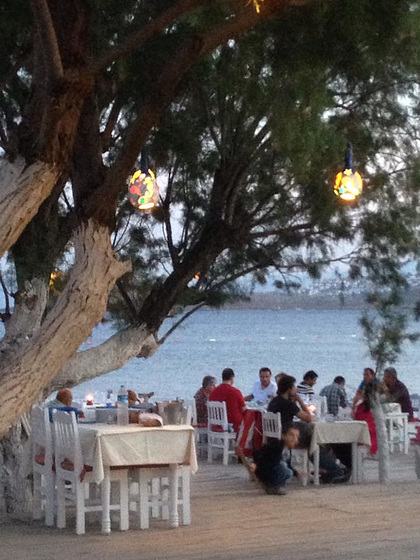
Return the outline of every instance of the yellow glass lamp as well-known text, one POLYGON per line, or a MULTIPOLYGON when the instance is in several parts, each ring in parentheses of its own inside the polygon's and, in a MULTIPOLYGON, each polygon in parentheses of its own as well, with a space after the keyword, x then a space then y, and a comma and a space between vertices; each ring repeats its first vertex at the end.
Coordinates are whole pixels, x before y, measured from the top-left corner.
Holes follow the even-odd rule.
POLYGON ((260 6, 263 1, 264 3, 264 0, 249 0, 248 3, 249 4, 253 4, 257 13, 260 13, 260 6))
POLYGON ((345 166, 344 170, 337 174, 334 186, 334 192, 343 202, 354 202, 360 195, 363 189, 363 182, 359 173, 352 168, 352 147, 349 143, 346 152, 345 166))
POLYGON ((129 201, 137 210, 150 210, 156 207, 159 199, 159 189, 154 172, 149 168, 147 171, 139 170, 135 172, 130 181, 129 192, 129 201))

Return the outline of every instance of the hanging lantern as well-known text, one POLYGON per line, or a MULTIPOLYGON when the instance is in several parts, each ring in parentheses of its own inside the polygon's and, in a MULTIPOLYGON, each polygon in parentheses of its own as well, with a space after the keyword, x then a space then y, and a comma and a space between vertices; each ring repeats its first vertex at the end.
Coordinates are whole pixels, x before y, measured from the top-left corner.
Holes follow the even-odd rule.
POLYGON ((248 5, 252 3, 253 4, 255 9, 257 13, 260 13, 261 9, 260 4, 265 1, 263 0, 249 0, 247 4, 249 4, 248 5))
POLYGON ((149 210, 154 208, 157 206, 159 195, 159 188, 154 174, 152 170, 148 169, 147 171, 139 170, 135 172, 131 179, 129 189, 129 201, 137 210, 149 210))
POLYGON ((363 190, 363 182, 359 173, 353 170, 352 165, 353 156, 351 144, 348 144, 346 152, 345 167, 343 171, 337 174, 334 186, 334 192, 339 198, 345 202, 352 202, 356 200, 363 190))

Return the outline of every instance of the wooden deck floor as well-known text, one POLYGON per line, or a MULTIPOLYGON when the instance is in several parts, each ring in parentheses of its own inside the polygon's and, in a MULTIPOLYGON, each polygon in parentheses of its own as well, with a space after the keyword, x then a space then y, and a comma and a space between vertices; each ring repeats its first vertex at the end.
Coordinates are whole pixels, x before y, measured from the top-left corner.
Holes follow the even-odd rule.
POLYGON ((397 560, 420 559, 420 483, 415 476, 413 451, 407 456, 393 455, 391 469, 392 483, 384 487, 377 482, 377 463, 369 462, 367 466, 367 482, 359 486, 341 485, 302 488, 297 482, 290 485, 287 496, 267 496, 250 481, 243 466, 200 463, 200 471, 193 477, 192 526, 175 529, 166 528, 166 522, 153 521, 151 530, 143 531, 135 529, 122 533, 116 530, 108 537, 101 536, 99 522, 93 521, 86 536, 77 537, 71 529, 62 530, 48 529, 38 523, 27 524, 18 522, 0 526, 0 560, 17 560, 97 559, 104 560, 206 560, 232 560, 248 558, 262 560, 353 560, 397 560))

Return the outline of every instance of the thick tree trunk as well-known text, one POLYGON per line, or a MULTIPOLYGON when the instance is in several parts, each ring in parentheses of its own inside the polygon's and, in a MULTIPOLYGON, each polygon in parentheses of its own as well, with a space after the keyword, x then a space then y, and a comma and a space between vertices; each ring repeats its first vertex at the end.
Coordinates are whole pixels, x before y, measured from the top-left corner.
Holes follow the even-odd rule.
POLYGON ((377 436, 378 450, 378 456, 379 462, 378 466, 379 474, 379 481, 382 483, 389 483, 389 451, 385 421, 382 406, 377 395, 372 410, 372 412, 375 422, 377 436))
POLYGON ((43 315, 45 311, 48 299, 48 283, 41 279, 35 278, 31 281, 25 282, 25 291, 19 292, 15 302, 13 313, 9 319, 5 322, 6 334, 0 342, 0 352, 7 349, 10 344, 20 344, 28 337, 30 337, 40 328, 43 315))
POLYGON ((158 346, 155 336, 147 330, 145 324, 135 328, 126 329, 118 332, 102 344, 94 348, 77 353, 73 357, 62 369, 49 387, 49 392, 65 387, 72 387, 79 384, 109 372, 120 368, 133 358, 138 357, 140 353, 142 357, 149 357, 157 350, 158 346))
POLYGON ((27 437, 22 428, 21 422, 18 422, 0 442, 0 519, 6 515, 11 515, 16 518, 23 518, 27 517, 32 505, 32 491, 29 481, 22 480, 20 469, 22 460, 23 446, 27 439, 27 437))
POLYGON ((40 206, 51 192, 57 180, 59 173, 55 167, 41 161, 37 161, 31 165, 27 165, 24 158, 18 156, 13 162, 3 159, 0 166, 0 257, 16 241, 27 225, 37 213, 40 206))
POLYGON ((109 293, 117 279, 131 268, 129 264, 118 261, 112 249, 108 229, 95 225, 92 220, 79 227, 74 240, 75 254, 75 262, 67 285, 54 307, 48 314, 40 329, 31 339, 27 340, 18 348, 13 347, 3 352, 0 368, 0 381, 2 389, 2 398, 0 402, 0 437, 6 434, 10 428, 38 397, 40 391, 49 384, 72 356, 94 327, 102 318, 106 310, 109 293))

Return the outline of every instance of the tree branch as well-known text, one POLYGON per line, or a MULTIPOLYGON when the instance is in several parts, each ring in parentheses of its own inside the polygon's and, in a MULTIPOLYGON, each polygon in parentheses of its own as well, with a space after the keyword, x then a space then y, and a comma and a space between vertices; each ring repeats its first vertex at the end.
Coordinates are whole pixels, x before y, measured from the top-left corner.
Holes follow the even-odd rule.
POLYGON ((202 5, 208 4, 208 0, 180 0, 177 4, 165 11, 139 30, 129 37, 121 44, 111 49, 96 60, 90 64, 90 69, 96 72, 108 67, 111 63, 118 59, 131 53, 132 51, 137 50, 143 45, 152 37, 176 21, 183 15, 202 5))
POLYGON ((210 52, 220 44, 246 31, 254 26, 258 20, 272 16, 283 7, 289 5, 291 1, 283 0, 265 0, 259 17, 251 6, 245 7, 240 10, 238 15, 204 35, 197 35, 188 40, 179 48, 178 53, 162 70, 155 89, 145 102, 138 117, 129 128, 124 144, 124 149, 119 155, 104 187, 104 196, 116 199, 122 185, 129 174, 150 132, 160 118, 167 105, 173 98, 179 85, 187 73, 200 57, 210 52))
POLYGON ((31 0, 31 5, 35 20, 37 24, 37 28, 43 43, 45 57, 48 63, 51 74, 54 80, 59 80, 64 76, 64 72, 57 39, 51 14, 46 0, 31 0))
POLYGON ((158 340, 158 342, 159 346, 163 344, 167 339, 183 322, 199 309, 205 305, 207 301, 203 301, 196 305, 186 313, 168 330, 162 338, 158 340))
POLYGON ((134 322, 137 318, 137 311, 132 300, 129 295, 123 284, 121 279, 116 280, 116 285, 126 305, 130 315, 131 318, 134 322))

